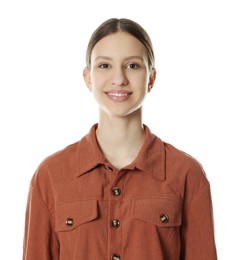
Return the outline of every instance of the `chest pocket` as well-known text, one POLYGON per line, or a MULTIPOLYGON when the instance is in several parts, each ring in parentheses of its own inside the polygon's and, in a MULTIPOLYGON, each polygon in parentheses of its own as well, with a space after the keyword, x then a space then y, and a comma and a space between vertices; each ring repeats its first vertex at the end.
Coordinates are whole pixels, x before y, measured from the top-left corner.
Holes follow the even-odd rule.
POLYGON ((97 200, 93 200, 89 199, 91 200, 87 200, 77 201, 71 202, 57 205, 56 208, 56 216, 55 231, 60 232, 64 232, 70 231, 78 227, 79 226, 89 222, 97 218, 98 217, 98 213, 97 200))
POLYGON ((172 227, 181 226, 182 204, 181 200, 173 197, 164 197, 164 198, 142 199, 135 199, 134 204, 134 214, 133 212, 134 219, 140 220, 146 222, 156 225, 160 227, 172 227))

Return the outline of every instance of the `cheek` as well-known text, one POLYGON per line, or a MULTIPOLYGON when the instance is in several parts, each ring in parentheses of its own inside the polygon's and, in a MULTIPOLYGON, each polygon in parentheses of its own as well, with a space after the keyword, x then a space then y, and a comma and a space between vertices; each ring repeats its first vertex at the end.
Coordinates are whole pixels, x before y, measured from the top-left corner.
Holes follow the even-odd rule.
POLYGON ((146 75, 142 75, 137 77, 134 78, 134 80, 133 78, 131 82, 137 86, 143 89, 146 88, 146 90, 149 82, 148 77, 144 76, 146 75))
POLYGON ((102 75, 102 73, 93 72, 91 76, 92 84, 92 86, 97 88, 102 86, 104 83, 105 81, 106 83, 107 79, 106 75, 102 75))

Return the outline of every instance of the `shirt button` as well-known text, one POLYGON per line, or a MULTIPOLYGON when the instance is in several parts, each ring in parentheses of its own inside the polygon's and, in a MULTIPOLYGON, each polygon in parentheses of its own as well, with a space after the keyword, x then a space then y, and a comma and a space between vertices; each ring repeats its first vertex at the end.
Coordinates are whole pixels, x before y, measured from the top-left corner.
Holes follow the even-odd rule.
POLYGON ((111 224, 112 228, 116 228, 115 229, 119 228, 120 224, 120 221, 116 219, 115 219, 111 221, 111 224))
POLYGON ((111 260, 120 260, 120 255, 115 253, 111 255, 111 260))
POLYGON ((161 214, 160 217, 162 223, 168 223, 169 219, 168 215, 166 214, 161 214))
POLYGON ((73 226, 74 222, 73 218, 67 218, 66 221, 66 225, 70 227, 71 226, 73 226))
POLYGON ((121 189, 117 187, 116 187, 112 189, 112 193, 114 196, 118 196, 121 195, 121 189))
POLYGON ((104 166, 104 167, 107 171, 111 171, 112 173, 113 169, 113 168, 109 166, 105 165, 104 166))

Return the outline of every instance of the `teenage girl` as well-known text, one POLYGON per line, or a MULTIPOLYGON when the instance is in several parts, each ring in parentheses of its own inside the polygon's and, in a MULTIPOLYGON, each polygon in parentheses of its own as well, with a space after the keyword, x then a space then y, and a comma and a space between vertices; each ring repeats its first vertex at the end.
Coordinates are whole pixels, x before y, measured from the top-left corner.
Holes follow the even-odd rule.
POLYGON ((92 35, 86 53, 86 66, 83 73, 86 85, 94 96, 99 106, 99 120, 81 140, 50 156, 41 163, 34 175, 31 182, 27 207, 23 260, 30 260, 213 260, 217 259, 214 237, 212 207, 209 183, 200 164, 189 155, 164 142, 150 131, 142 119, 142 105, 148 93, 152 91, 156 76, 154 54, 151 41, 146 31, 137 23, 128 19, 109 19, 99 26, 92 35))

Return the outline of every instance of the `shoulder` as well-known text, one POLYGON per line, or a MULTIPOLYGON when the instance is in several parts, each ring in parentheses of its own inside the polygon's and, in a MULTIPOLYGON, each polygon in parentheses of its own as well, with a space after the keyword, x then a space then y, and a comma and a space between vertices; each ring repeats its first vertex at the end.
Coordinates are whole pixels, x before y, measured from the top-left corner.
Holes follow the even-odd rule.
POLYGON ((186 170, 198 170, 202 171, 203 169, 203 167, 201 163, 194 157, 188 153, 184 151, 177 148, 171 144, 164 142, 165 152, 167 162, 169 167, 175 167, 186 170))
POLYGON ((77 150, 80 142, 79 141, 69 145, 62 149, 44 158, 38 166, 33 176, 31 181, 31 185, 36 187, 40 186, 44 183, 48 185, 53 181, 51 180, 57 181, 57 179, 61 178, 63 172, 68 172, 66 173, 70 174, 75 171, 77 154, 77 150))
POLYGON ((62 149, 48 156, 40 163, 39 167, 42 168, 46 168, 49 170, 57 169, 61 169, 67 167, 68 169, 70 165, 74 164, 75 159, 76 161, 78 147, 80 142, 79 141, 69 145, 62 149))
POLYGON ((196 158, 189 154, 179 149, 168 143, 164 143, 165 148, 166 160, 166 173, 169 179, 174 179, 175 186, 179 185, 184 188, 181 191, 182 195, 191 194, 190 196, 194 197, 199 192, 210 184, 207 178, 206 174, 202 165, 196 158))
MULTIPOLYGON (((207 182, 205 173, 201 163, 194 157, 188 153, 171 144, 166 142, 156 135, 149 132, 148 128, 146 128, 149 138, 149 145, 147 151, 150 155, 147 160, 151 159, 150 164, 153 168, 155 164, 157 172, 161 169, 161 173, 163 171, 165 175, 165 179, 172 181, 173 180, 178 183, 184 185, 185 182, 191 178, 200 181, 207 182)), ((155 175, 158 175, 156 172, 155 175)))
POLYGON ((80 141, 74 143, 69 145, 62 149, 50 155, 44 159, 40 165, 41 166, 47 167, 51 169, 53 167, 61 167, 66 164, 72 163, 76 158, 77 152, 80 142, 80 141))

